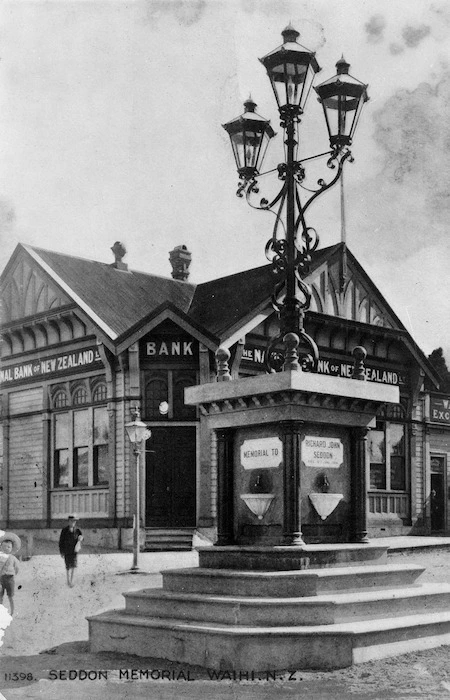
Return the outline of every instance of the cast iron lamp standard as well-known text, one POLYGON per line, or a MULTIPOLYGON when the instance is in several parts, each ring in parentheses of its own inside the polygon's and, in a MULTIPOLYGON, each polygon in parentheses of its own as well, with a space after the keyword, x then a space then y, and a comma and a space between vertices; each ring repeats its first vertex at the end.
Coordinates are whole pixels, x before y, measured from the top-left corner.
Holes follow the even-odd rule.
POLYGON ((133 446, 133 452, 136 462, 136 506, 134 518, 133 535, 133 563, 131 569, 122 573, 143 574, 148 573, 139 569, 140 533, 140 458, 142 442, 147 440, 151 437, 151 433, 146 424, 141 421, 139 409, 134 409, 134 420, 124 425, 129 439, 133 446))
POLYGON ((311 300, 311 290, 302 277, 307 274, 312 252, 317 248, 319 241, 316 231, 305 223, 305 213, 314 200, 337 182, 341 175, 345 161, 352 160, 350 147, 364 102, 368 100, 367 86, 349 75, 349 65, 343 58, 336 63, 337 74, 314 89, 323 108, 330 141, 331 151, 297 160, 298 126, 309 95, 315 75, 320 69, 314 54, 296 41, 300 34, 290 25, 282 32, 283 44, 260 60, 266 69, 274 92, 285 137, 286 161, 277 166, 278 177, 283 183, 278 193, 271 202, 262 197, 258 205, 252 204, 252 196, 259 193, 259 178, 271 172, 261 173, 262 162, 270 140, 275 134, 269 121, 255 112, 256 105, 250 97, 244 104, 245 113, 222 126, 229 134, 240 179, 237 195, 241 197, 245 194, 248 202, 253 208, 274 212, 276 219, 272 236, 266 246, 266 256, 270 260, 277 279, 272 300, 273 305, 279 316, 280 328, 279 334, 269 342, 266 357, 269 371, 281 369, 280 355, 274 350, 282 339, 284 343, 283 369, 298 369, 313 370, 317 368, 318 349, 314 341, 304 330, 303 319, 311 300), (328 156, 327 167, 337 171, 329 181, 319 179, 314 190, 303 185, 306 175, 304 162, 328 156), (310 194, 304 203, 300 195, 300 189, 310 194))

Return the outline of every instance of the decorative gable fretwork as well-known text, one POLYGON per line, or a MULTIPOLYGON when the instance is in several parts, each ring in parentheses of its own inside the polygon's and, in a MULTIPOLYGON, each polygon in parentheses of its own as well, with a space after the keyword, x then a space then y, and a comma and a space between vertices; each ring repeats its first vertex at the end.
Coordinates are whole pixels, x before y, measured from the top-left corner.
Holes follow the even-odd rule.
POLYGON ((342 289, 338 274, 338 266, 333 264, 329 270, 325 264, 311 283, 312 295, 310 310, 367 324, 389 328, 396 328, 388 312, 369 290, 355 272, 349 269, 349 277, 345 282, 342 289))
POLYGON ((52 314, 49 318, 44 316, 23 321, 21 323, 4 325, 1 335, 1 355, 3 359, 10 356, 82 338, 87 335, 86 325, 79 319, 72 308, 52 314))
POLYGON ((66 306, 72 301, 39 270, 30 263, 25 257, 21 257, 14 268, 8 276, 1 291, 3 303, 2 323, 7 323, 44 312, 66 306))

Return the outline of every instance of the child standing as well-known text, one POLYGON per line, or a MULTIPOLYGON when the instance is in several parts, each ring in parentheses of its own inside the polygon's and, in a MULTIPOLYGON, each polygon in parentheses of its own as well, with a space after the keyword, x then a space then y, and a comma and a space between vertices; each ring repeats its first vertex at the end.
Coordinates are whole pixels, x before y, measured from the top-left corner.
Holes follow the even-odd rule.
POLYGON ((3 604, 3 599, 6 591, 10 606, 10 615, 14 616, 14 606, 15 576, 19 570, 18 559, 14 556, 21 549, 21 542, 19 537, 13 533, 6 532, 0 539, 0 604, 3 604))

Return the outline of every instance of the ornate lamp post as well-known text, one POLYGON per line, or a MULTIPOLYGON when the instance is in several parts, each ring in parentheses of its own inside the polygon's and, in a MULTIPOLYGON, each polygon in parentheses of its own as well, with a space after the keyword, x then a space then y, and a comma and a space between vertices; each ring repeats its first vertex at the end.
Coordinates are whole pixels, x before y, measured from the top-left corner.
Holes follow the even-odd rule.
POLYGON ((142 442, 150 438, 151 433, 146 424, 141 421, 139 409, 134 409, 134 420, 124 425, 129 439, 133 446, 133 452, 136 462, 136 508, 134 517, 133 538, 133 563, 131 569, 125 573, 130 573, 137 574, 146 572, 139 569, 140 533, 140 455, 142 442))
POLYGON ((281 368, 279 356, 274 349, 281 339, 286 343, 282 369, 316 370, 318 359, 318 349, 312 338, 303 329, 304 314, 310 305, 311 290, 301 277, 307 274, 312 252, 318 247, 319 239, 315 230, 306 225, 305 212, 314 200, 339 180, 345 160, 352 160, 350 146, 364 102, 368 100, 367 86, 348 74, 349 65, 343 58, 336 64, 337 75, 314 88, 323 107, 332 150, 297 161, 298 125, 305 108, 315 75, 320 69, 314 54, 296 41, 300 34, 290 25, 282 32, 284 42, 281 46, 260 59, 267 71, 277 102, 286 145, 286 161, 277 166, 278 176, 283 184, 272 202, 262 197, 258 205, 252 204, 253 195, 259 194, 259 178, 269 173, 261 173, 262 163, 269 141, 275 134, 269 122, 255 112, 256 104, 250 99, 244 103, 245 113, 222 126, 229 134, 240 179, 237 195, 241 197, 245 194, 249 204, 256 209, 275 212, 276 218, 272 236, 266 246, 266 256, 271 261, 276 280, 272 303, 279 316, 280 332, 270 343, 266 353, 268 368, 272 371, 281 368), (316 189, 306 189, 303 184, 306 174, 304 162, 328 155, 327 167, 337 171, 329 182, 319 178, 316 189), (302 187, 310 196, 303 202, 300 195, 302 187))

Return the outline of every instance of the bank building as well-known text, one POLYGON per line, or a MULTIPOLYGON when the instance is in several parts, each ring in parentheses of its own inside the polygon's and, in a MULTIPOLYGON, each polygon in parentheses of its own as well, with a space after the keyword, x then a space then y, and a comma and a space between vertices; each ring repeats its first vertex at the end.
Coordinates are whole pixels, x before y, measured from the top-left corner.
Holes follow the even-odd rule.
MULTIPOLYGON (((266 344, 277 332, 277 319, 271 303, 274 281, 270 264, 199 284, 189 281, 190 252, 184 244, 169 252, 173 276, 167 278, 127 269, 125 250, 117 241, 110 264, 18 244, 2 275, 1 413, 0 528, 34 532, 34 536, 55 537, 68 515, 77 512, 88 544, 129 547, 136 504, 136 475, 133 451, 124 427, 137 407, 151 432, 140 462, 140 503, 146 550, 191 548, 195 542, 214 542, 217 534, 217 490, 218 432, 207 428, 205 414, 221 410, 220 406, 201 407, 185 403, 185 388, 215 381, 217 348, 229 349, 229 370, 233 378, 265 374, 266 344)), ((311 306, 305 317, 305 330, 320 348, 318 374, 352 377, 355 347, 361 346, 368 352, 364 362, 365 381, 399 387, 400 402, 382 405, 367 438, 367 481, 365 485, 368 537, 449 532, 450 399, 439 392, 439 378, 411 336, 346 245, 341 243, 314 252, 306 281, 312 289, 311 306)), ((345 412, 365 410, 357 401, 351 406, 316 397, 321 410, 330 410, 330 425, 339 412, 343 417, 333 435, 313 424, 316 398, 312 397, 308 417, 299 426, 304 460, 302 531, 306 542, 346 542, 352 525, 351 429, 346 427, 345 412), (310 495, 320 490, 341 496, 330 515, 318 514, 310 495)), ((237 440, 244 469, 246 461, 263 460, 275 471, 279 462, 276 424, 272 446, 267 438, 258 446, 258 433, 237 440)), ((277 528, 277 508, 272 506, 261 517, 248 510, 247 521, 253 542, 260 531, 270 543, 270 531, 277 528)), ((247 401, 270 402, 270 397, 255 396, 247 401)))

